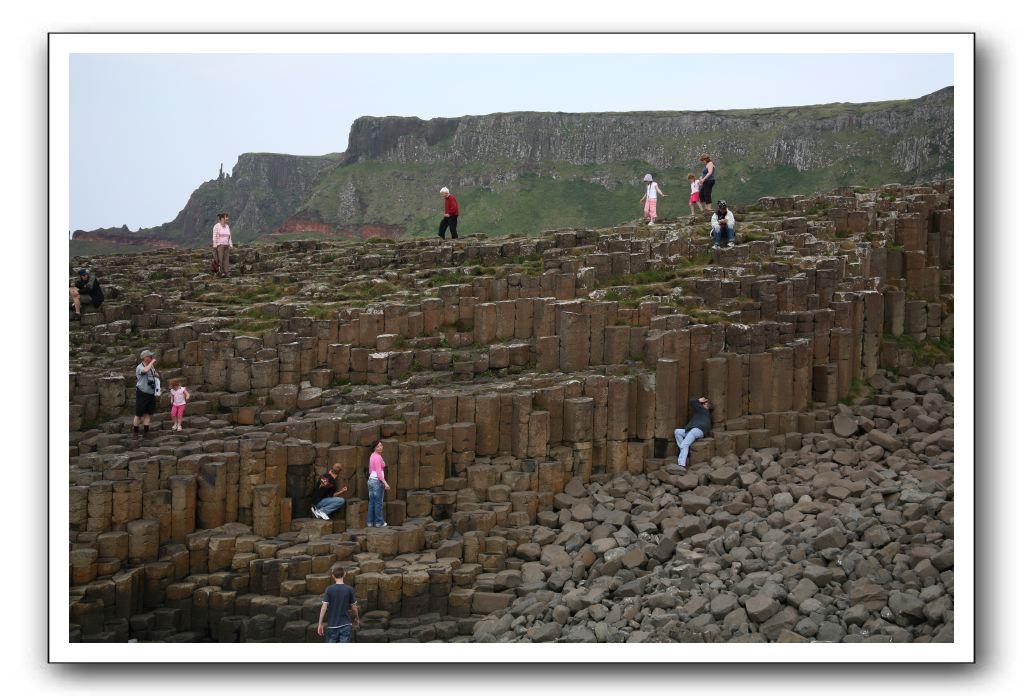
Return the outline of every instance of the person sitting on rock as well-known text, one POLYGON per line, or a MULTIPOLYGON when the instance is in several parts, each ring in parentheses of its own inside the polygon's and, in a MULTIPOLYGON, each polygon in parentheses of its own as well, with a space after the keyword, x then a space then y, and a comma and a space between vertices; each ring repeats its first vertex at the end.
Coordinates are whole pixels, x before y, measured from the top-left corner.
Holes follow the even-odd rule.
POLYGON ((684 428, 674 430, 675 439, 680 451, 678 458, 678 466, 685 470, 689 450, 692 443, 710 433, 712 425, 711 413, 714 407, 712 403, 705 397, 690 399, 689 404, 692 415, 684 428))
POLYGON ((337 478, 341 473, 342 467, 341 463, 336 463, 326 473, 319 477, 316 489, 313 494, 312 514, 319 519, 328 520, 331 514, 339 510, 346 503, 342 495, 347 490, 347 486, 343 486, 340 490, 336 490, 337 478))
POLYGON ((724 226, 728 241, 727 246, 734 247, 735 231, 735 222, 733 214, 729 209, 725 200, 720 200, 718 204, 718 208, 712 217, 711 223, 712 227, 713 246, 715 249, 720 248, 722 226, 724 226))
POLYGON ((78 280, 73 282, 69 290, 70 299, 73 305, 76 320, 81 320, 81 308, 84 303, 98 309, 104 301, 104 293, 97 278, 91 274, 86 268, 82 268, 77 271, 78 280))

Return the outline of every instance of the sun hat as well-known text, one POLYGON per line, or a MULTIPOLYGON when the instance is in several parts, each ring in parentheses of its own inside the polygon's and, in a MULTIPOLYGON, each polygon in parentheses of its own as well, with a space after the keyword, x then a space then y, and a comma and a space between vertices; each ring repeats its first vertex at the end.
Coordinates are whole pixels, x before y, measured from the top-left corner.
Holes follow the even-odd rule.
POLYGON ((653 178, 651 174, 646 174, 643 179, 644 182, 652 182, 653 178))
POLYGON ((722 199, 723 200, 719 200, 718 205, 719 208, 727 208, 727 203, 726 201, 722 199))
POLYGON ((443 187, 440 189, 440 193, 449 193, 449 189, 447 187, 443 187))
POLYGON ((141 358, 150 357, 154 357, 154 353, 152 351, 148 350, 143 350, 140 355, 141 358))

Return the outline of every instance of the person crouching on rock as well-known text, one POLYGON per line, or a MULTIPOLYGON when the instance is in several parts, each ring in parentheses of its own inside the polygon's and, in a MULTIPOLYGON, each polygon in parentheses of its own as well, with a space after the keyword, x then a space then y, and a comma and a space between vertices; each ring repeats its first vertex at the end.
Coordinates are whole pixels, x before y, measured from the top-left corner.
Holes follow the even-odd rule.
POLYGON ((452 239, 458 239, 457 228, 459 209, 456 198, 449 191, 448 187, 444 187, 439 191, 444 201, 444 214, 439 227, 438 237, 445 238, 445 232, 450 228, 452 239))
POLYGON ((330 515, 339 510, 346 502, 342 495, 348 490, 346 485, 336 491, 337 479, 343 469, 341 463, 336 463, 325 473, 319 477, 316 489, 313 494, 312 514, 317 518, 325 520, 329 519, 330 515))
POLYGON ((720 200, 717 211, 713 215, 711 220, 713 244, 714 249, 720 248, 723 227, 728 240, 727 247, 734 247, 735 231, 735 220, 733 214, 728 208, 725 200, 720 200))
POLYGON ((689 450, 692 443, 710 433, 712 425, 711 413, 714 407, 712 403, 705 397, 690 399, 689 404, 692 414, 684 428, 674 430, 675 439, 680 451, 678 458, 678 466, 685 470, 689 450))
POLYGON ((104 302, 104 294, 97 278, 84 267, 77 271, 78 280, 72 282, 69 289, 69 295, 75 311, 75 320, 81 320, 81 305, 90 305, 97 310, 104 302))

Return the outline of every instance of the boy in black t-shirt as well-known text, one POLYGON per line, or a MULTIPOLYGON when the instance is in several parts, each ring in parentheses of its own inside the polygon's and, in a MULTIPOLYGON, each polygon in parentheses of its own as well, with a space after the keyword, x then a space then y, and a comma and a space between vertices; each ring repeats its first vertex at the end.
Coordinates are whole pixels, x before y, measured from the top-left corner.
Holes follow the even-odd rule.
POLYGON ((343 567, 335 567, 332 573, 334 580, 334 584, 328 587, 323 596, 317 629, 318 635, 322 636, 326 635, 326 643, 352 643, 352 634, 353 628, 360 628, 360 622, 353 589, 344 583, 345 571, 343 567), (352 611, 352 617, 348 612, 350 607, 352 611))

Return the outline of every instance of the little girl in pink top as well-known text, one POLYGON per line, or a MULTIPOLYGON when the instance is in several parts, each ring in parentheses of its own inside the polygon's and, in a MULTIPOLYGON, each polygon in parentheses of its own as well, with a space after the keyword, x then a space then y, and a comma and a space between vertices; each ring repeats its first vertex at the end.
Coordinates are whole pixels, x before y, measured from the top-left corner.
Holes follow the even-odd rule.
POLYGON ((368 481, 369 497, 367 516, 367 527, 386 527, 387 525, 383 518, 382 508, 384 491, 391 489, 385 480, 384 471, 386 464, 382 456, 383 446, 382 441, 376 440, 373 446, 371 455, 369 459, 369 477, 368 481))
POLYGON ((170 392, 171 398, 171 415, 173 423, 172 427, 172 431, 181 431, 184 411, 187 401, 190 397, 190 395, 186 388, 182 386, 179 379, 172 379, 170 392))

